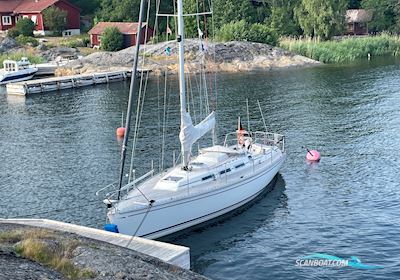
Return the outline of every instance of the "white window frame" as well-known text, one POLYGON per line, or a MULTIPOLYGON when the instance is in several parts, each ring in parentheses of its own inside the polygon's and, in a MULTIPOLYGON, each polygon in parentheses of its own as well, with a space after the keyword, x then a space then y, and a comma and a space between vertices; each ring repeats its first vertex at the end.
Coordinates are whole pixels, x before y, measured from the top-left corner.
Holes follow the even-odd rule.
POLYGON ((10 16, 2 16, 2 25, 12 25, 12 17, 10 16))
POLYGON ((37 16, 36 15, 32 15, 31 17, 32 23, 33 21, 36 26, 37 24, 37 16))

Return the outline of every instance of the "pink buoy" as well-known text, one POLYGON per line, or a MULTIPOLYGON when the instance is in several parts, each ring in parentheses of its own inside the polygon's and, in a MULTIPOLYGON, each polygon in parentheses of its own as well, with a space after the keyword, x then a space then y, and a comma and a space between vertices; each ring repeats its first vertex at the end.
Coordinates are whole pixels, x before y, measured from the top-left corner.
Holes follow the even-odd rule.
POLYGON ((125 128, 123 127, 119 127, 118 129, 117 127, 116 134, 118 137, 123 137, 125 134, 125 128))
POLYGON ((307 159, 309 161, 319 161, 321 157, 320 153, 316 150, 307 150, 306 160, 307 159))

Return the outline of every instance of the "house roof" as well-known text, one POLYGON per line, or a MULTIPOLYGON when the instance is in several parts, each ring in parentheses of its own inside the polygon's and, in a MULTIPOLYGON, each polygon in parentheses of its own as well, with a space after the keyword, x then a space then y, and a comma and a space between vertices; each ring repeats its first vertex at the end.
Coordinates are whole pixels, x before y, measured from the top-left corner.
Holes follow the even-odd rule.
POLYGON ((14 11, 16 7, 20 4, 21 0, 0 0, 0 12, 5 13, 10 13, 14 11))
POLYGON ((363 9, 351 9, 346 11, 346 22, 349 23, 359 23, 368 22, 372 20, 372 11, 367 10, 363 9))
POLYGON ((15 13, 32 12, 40 12, 58 2, 60 0, 22 0, 20 5, 18 5, 14 11, 15 13))
MULTIPOLYGON (((123 34, 137 34, 138 28, 138 23, 136 22, 100 22, 94 26, 91 30, 89 30, 88 34, 102 34, 107 27, 116 27, 123 34)), ((148 24, 146 22, 142 22, 142 27, 144 27, 148 24)))
POLYGON ((18 13, 39 13, 58 2, 61 1, 76 9, 80 10, 80 9, 67 1, 63 0, 0 0, 0 13, 12 13, 10 12, 18 13))

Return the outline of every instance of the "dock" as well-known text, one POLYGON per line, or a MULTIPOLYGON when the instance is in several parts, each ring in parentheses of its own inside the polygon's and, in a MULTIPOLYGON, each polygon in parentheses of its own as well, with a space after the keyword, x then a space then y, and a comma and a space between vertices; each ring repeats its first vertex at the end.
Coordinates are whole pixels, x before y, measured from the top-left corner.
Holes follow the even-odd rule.
POLYGON ((118 233, 114 233, 103 230, 67 223, 45 219, 0 219, 0 223, 11 224, 16 224, 44 228, 59 231, 77 234, 78 235, 92 239, 105 242, 122 247, 157 258, 167 263, 186 269, 190 269, 190 249, 187 247, 176 245, 158 241, 150 240, 138 237, 134 237, 118 233))
POLYGON ((12 83, 6 85, 7 94, 12 95, 18 95, 25 96, 31 94, 55 91, 66 89, 76 88, 98 84, 102 84, 126 80, 131 76, 131 71, 115 71, 111 72, 107 72, 84 74, 77 75, 56 77, 32 80, 22 82, 12 83))

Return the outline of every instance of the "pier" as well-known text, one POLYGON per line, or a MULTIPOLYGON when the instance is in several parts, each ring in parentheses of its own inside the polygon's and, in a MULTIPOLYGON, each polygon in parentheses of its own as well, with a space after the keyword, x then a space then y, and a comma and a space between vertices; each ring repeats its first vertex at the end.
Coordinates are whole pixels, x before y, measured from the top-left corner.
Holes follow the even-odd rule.
POLYGON ((150 240, 138 237, 134 237, 122 234, 109 232, 108 231, 67 223, 45 219, 0 219, 0 224, 16 224, 20 225, 31 226, 76 234, 88 238, 109 243, 115 245, 133 250, 137 252, 157 258, 167 263, 186 269, 190 269, 190 249, 187 247, 176 245, 158 241, 150 240))
MULTIPOLYGON (((66 89, 77 88, 91 85, 102 84, 126 80, 131 76, 131 71, 115 71, 111 72, 107 72, 84 74, 69 76, 56 77, 32 80, 22 82, 12 83, 6 85, 7 94, 12 95, 18 95, 25 96, 30 94, 48 92, 66 89)), ((149 70, 142 70, 145 72, 149 72, 149 70)))

